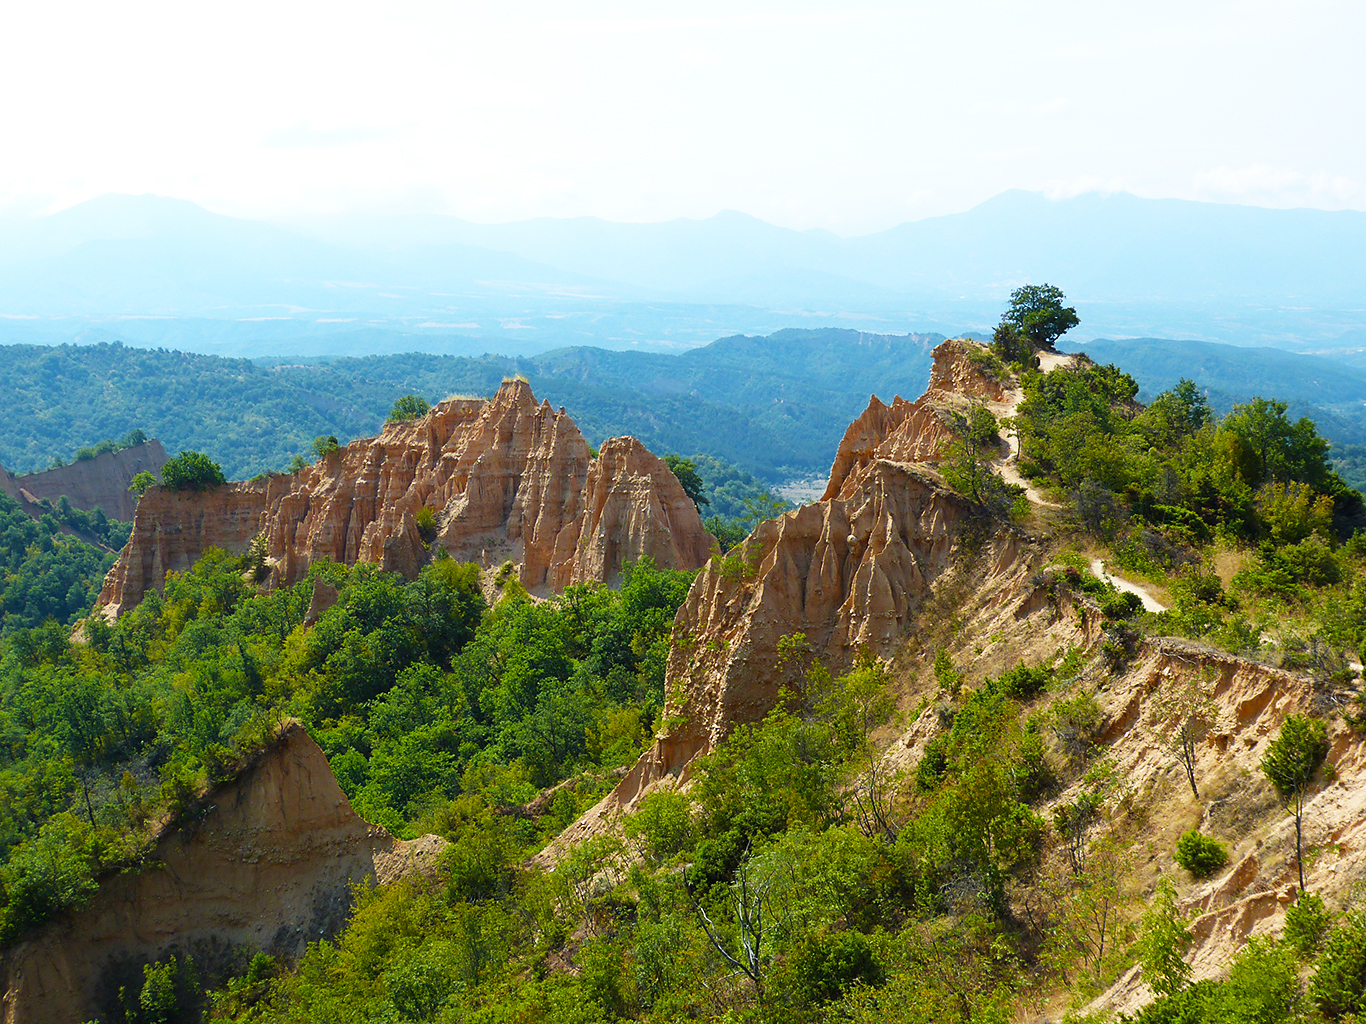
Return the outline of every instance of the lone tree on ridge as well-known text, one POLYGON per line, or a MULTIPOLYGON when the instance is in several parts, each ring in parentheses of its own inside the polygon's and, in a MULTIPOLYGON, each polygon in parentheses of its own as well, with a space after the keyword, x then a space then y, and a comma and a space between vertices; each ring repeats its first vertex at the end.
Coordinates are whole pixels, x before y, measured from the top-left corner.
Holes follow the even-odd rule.
POLYGON ((1054 351, 1056 340, 1081 322, 1074 307, 1064 307, 1064 292, 1054 285, 1024 285, 1012 292, 1009 307, 1003 315, 997 334, 1008 333, 1026 341, 1035 350, 1054 351))

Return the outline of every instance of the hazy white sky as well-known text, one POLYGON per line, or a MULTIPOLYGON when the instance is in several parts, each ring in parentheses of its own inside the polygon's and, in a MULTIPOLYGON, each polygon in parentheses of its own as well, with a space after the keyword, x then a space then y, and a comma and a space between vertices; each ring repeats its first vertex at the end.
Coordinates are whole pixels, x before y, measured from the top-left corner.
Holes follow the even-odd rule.
POLYGON ((656 220, 739 209, 779 224, 855 233, 969 207, 1009 187, 1065 194, 1096 189, 1263 205, 1366 209, 1366 4, 1359 2, 1110 2, 810 3, 585 3, 506 0, 500 3, 20 3, 10 0, 0 25, 0 211, 55 209, 106 192, 152 192, 192 199, 220 212, 266 217, 328 212, 446 212, 481 221, 592 214, 619 220, 656 220))

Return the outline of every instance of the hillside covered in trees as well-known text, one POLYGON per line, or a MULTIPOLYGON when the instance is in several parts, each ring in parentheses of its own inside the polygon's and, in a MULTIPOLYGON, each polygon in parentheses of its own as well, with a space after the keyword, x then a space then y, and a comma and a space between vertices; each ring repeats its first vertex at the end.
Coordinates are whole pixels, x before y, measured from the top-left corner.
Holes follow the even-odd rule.
MULTIPOLYGON (((119 1006, 122 1021, 781 1021, 1000 1022, 1081 1012, 1136 968, 1153 997, 1137 1021, 1339 1021, 1366 1007, 1366 920, 1353 896, 1298 894, 1279 934, 1235 950, 1230 970, 1192 982, 1191 899, 1249 848, 1274 870, 1307 874, 1335 851, 1276 838, 1285 807, 1333 782, 1327 740, 1350 747, 1366 716, 1356 663, 1366 647, 1366 532, 1361 499, 1333 471, 1316 425, 1262 399, 1217 414, 1190 380, 1137 404, 1138 382, 1117 367, 1080 359, 1044 372, 979 351, 975 363, 1020 385, 1010 423, 1035 500, 997 502, 989 451, 999 424, 980 404, 942 461, 942 477, 975 510, 977 528, 1048 535, 1027 594, 1042 595, 1043 632, 1024 622, 1013 639, 986 625, 967 591, 934 594, 898 656, 830 673, 793 634, 779 646, 803 666, 802 683, 760 721, 740 726, 690 768, 691 788, 654 791, 609 830, 534 861, 671 724, 666 663, 683 638, 673 625, 693 578, 638 564, 616 591, 582 584, 549 601, 531 601, 510 574, 436 559, 413 579, 319 562, 297 587, 260 593, 250 563, 212 552, 113 624, 89 623, 79 644, 59 622, 11 628, 0 642, 0 712, 8 740, 0 767, 0 942, 11 943, 88 900, 102 873, 137 864, 157 820, 193 811, 199 794, 236 772, 288 716, 304 722, 358 813, 401 837, 433 833, 448 842, 434 875, 360 892, 347 928, 288 964, 263 954, 207 975, 183 957, 150 964, 119 1006), (1305 709, 1278 722, 1260 765, 1206 776, 1193 751, 1211 728, 1212 684, 1193 669, 1186 690, 1170 682, 1150 699, 1179 703, 1181 730, 1122 711, 1128 692, 1143 692, 1143 660, 1162 650, 1288 681, 1314 696, 1305 709), (1169 781, 1135 789, 1119 764, 1137 749, 1167 762, 1169 781), (1160 598, 1156 612, 1094 568, 1097 559, 1160 598), (336 588, 337 602, 305 626, 316 584, 336 588), (914 759, 886 762, 901 737, 914 759), (1077 639, 1049 646, 1056 628, 1077 639)), ((755 573, 743 545, 702 571, 739 587, 755 573)), ((732 510, 736 483, 699 458, 717 507, 732 510)))
MULTIPOLYGON (((171 454, 188 448, 209 454, 233 480, 284 468, 319 436, 336 436, 340 442, 377 433, 396 397, 415 392, 431 403, 453 394, 491 395, 505 376, 521 374, 554 405, 564 405, 591 443, 631 433, 653 451, 711 455, 772 485, 825 473, 846 424, 861 411, 870 395, 914 397, 925 389, 935 335, 890 336, 829 329, 814 331, 787 330, 765 338, 732 337, 676 356, 585 348, 565 349, 530 358, 391 355, 355 359, 250 361, 112 345, 0 347, 0 365, 10 383, 12 403, 0 428, 0 464, 17 474, 43 468, 137 429, 160 439, 171 454)), ((1088 344, 1099 362, 1118 361, 1132 372, 1146 398, 1172 387, 1180 377, 1195 375, 1217 413, 1257 395, 1286 400, 1294 417, 1313 417, 1335 447, 1366 442, 1359 411, 1366 400, 1366 373, 1323 359, 1272 350, 1146 339, 1088 344)), ((1342 469, 1359 488, 1366 481, 1353 467, 1361 458, 1342 451, 1342 469)))

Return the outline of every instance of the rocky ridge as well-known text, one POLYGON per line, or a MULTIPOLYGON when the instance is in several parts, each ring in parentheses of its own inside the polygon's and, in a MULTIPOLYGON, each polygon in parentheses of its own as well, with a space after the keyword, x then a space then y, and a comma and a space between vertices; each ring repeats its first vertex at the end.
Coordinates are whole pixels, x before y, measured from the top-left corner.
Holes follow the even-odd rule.
POLYGON ((761 720, 776 704, 781 689, 798 684, 811 656, 835 673, 845 670, 861 650, 885 660, 892 658, 916 630, 918 617, 936 591, 963 589, 990 603, 1006 602, 1024 586, 1038 547, 1026 534, 988 516, 946 486, 934 467, 943 449, 954 437, 951 415, 976 400, 1001 399, 1001 385, 982 370, 974 342, 952 340, 937 346, 929 390, 913 403, 897 397, 890 406, 873 397, 866 412, 850 425, 839 447, 823 499, 759 525, 745 542, 724 559, 714 556, 698 576, 676 617, 667 674, 665 720, 672 723, 613 792, 565 832, 563 844, 597 831, 654 786, 685 778, 688 763, 715 747, 737 724, 761 720), (806 638, 805 658, 783 658, 778 641, 801 632, 806 638))
POLYGON ((105 877, 89 905, 49 923, 0 956, 0 979, 3 983, 2 1024, 73 1024, 92 1019, 120 1019, 119 988, 140 989, 142 964, 172 956, 190 956, 207 981, 237 968, 258 949, 291 958, 300 954, 308 942, 337 934, 351 909, 352 885, 368 878, 383 883, 432 865, 444 842, 433 835, 403 843, 357 816, 335 780, 325 756, 300 725, 294 724, 233 780, 207 794, 182 826, 165 828, 141 868, 105 877))
MULTIPOLYGON (((861 648, 890 663, 903 682, 903 705, 923 708, 884 748, 885 767, 912 771, 942 726, 934 701, 937 687, 927 661, 939 647, 969 669, 969 686, 1020 661, 1038 665, 1070 649, 1082 654, 1086 665, 1071 686, 1093 690, 1101 715, 1094 745, 1119 786, 1107 799, 1131 857, 1136 901, 1162 876, 1175 879, 1195 940, 1189 956, 1195 980, 1221 977, 1249 937, 1281 935, 1296 882, 1294 824, 1260 770, 1260 761, 1288 714, 1323 713, 1324 695, 1309 678, 1188 641, 1164 637, 1145 640, 1125 668, 1110 674, 1100 655, 1105 620, 1094 600, 1061 582, 1062 568, 1052 563, 1061 542, 983 518, 942 484, 933 464, 953 435, 949 413, 978 400, 999 408, 1012 394, 981 370, 962 341, 939 347, 930 390, 915 402, 871 403, 845 434, 823 500, 765 523, 728 559, 714 559, 699 575, 676 619, 667 686, 666 729, 613 792, 576 822, 537 860, 553 865, 564 846, 605 830, 654 788, 686 784, 692 759, 714 748, 736 724, 762 719, 809 661, 779 654, 780 639, 805 633, 806 654, 841 672, 861 648), (1219 718, 1195 749, 1201 799, 1193 798, 1158 717, 1158 693, 1166 685, 1196 680, 1207 686, 1219 718), (1176 838, 1190 827, 1230 840, 1230 865, 1208 882, 1195 881, 1172 859, 1176 838)), ((1366 869, 1366 736, 1331 714, 1329 769, 1308 802, 1306 813, 1306 884, 1333 905, 1342 905, 1366 869)), ((1153 999, 1136 966, 1125 973, 1088 1009, 1131 1013, 1153 999)), ((1046 816, 1089 784, 1076 777, 1038 808, 1046 816)), ((1035 713, 1046 717, 1050 696, 1035 713)))
POLYGON ((130 540, 105 582, 97 605, 110 618, 137 604, 148 590, 162 587, 166 572, 186 570, 210 546, 243 555, 259 536, 265 546, 268 586, 289 585, 305 577, 313 561, 372 562, 412 577, 436 549, 486 565, 517 562, 522 583, 533 592, 555 591, 580 580, 613 581, 624 562, 649 555, 662 567, 695 569, 706 560, 711 544, 697 512, 668 467, 632 437, 610 439, 595 458, 566 411, 537 403, 526 381, 507 380, 492 399, 447 399, 417 421, 388 423, 378 437, 356 441, 296 473, 231 484, 202 493, 149 489, 138 506, 130 540), (425 508, 431 510, 434 527, 425 537, 416 517, 425 508))
POLYGON ((133 517, 138 498, 128 490, 133 478, 141 471, 156 475, 169 458, 160 441, 153 439, 144 443, 44 471, 15 477, 0 468, 0 487, 16 499, 35 504, 45 499, 54 503, 65 495, 74 508, 88 512, 101 507, 109 518, 128 523, 133 517))

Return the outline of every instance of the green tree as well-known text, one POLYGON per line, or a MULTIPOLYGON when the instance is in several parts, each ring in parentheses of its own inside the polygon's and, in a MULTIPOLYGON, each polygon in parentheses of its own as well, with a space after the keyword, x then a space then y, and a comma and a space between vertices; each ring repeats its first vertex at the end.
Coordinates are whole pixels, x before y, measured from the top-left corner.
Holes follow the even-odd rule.
POLYGON ((319 435, 311 442, 311 447, 316 457, 322 459, 338 451, 340 447, 338 439, 335 435, 324 436, 319 435))
POLYGON ((705 487, 694 460, 669 453, 664 459, 687 495, 694 503, 700 513, 702 505, 711 505, 705 493, 705 487))
POLYGON ((1002 317, 1002 323, 1010 325, 1036 349, 1053 351, 1056 340, 1081 322, 1074 307, 1063 307, 1065 296, 1061 289, 1051 285, 1024 285, 1012 292, 1009 307, 1002 317))
POLYGON ((145 471, 141 471, 133 477, 128 490, 141 496, 151 487, 157 484, 157 478, 149 472, 145 471))
POLYGON ((1306 795, 1325 760, 1329 747, 1325 725, 1322 720, 1307 716, 1292 715, 1285 720, 1277 737, 1271 744, 1261 763, 1263 771, 1289 806, 1295 818, 1297 860, 1300 892, 1304 891, 1302 847, 1302 828, 1306 795))
POLYGON ((1199 798, 1196 774, 1197 746, 1218 718, 1218 709, 1213 697, 1213 687, 1209 681, 1193 676, 1172 677, 1161 688, 1154 703, 1154 723, 1158 728, 1168 732, 1168 741, 1185 772, 1193 797, 1199 798))
POLYGON ((1180 913, 1175 889, 1169 878, 1162 878, 1152 903, 1142 920, 1142 931, 1138 946, 1143 979, 1151 990, 1160 995, 1171 996, 1181 989, 1190 978, 1191 968, 1184 958, 1193 941, 1193 936, 1188 927, 1188 920, 1180 913))
POLYGON ((1314 423, 1305 417, 1292 423, 1288 416, 1286 402, 1255 398, 1251 403, 1236 406, 1220 426, 1220 430, 1237 438, 1242 448, 1239 468, 1248 484, 1256 486, 1269 479, 1284 480, 1293 479, 1319 486, 1327 481, 1330 471, 1327 458, 1328 442, 1319 436, 1314 423))
POLYGON ((388 417, 389 422, 404 422, 414 420, 426 414, 431 408, 430 404, 419 395, 410 393, 401 397, 394 402, 388 417))
POLYGON ((220 465, 214 462, 201 453, 192 451, 182 451, 179 455, 165 463, 160 471, 163 485, 172 490, 188 490, 201 491, 223 485, 226 481, 220 465))

